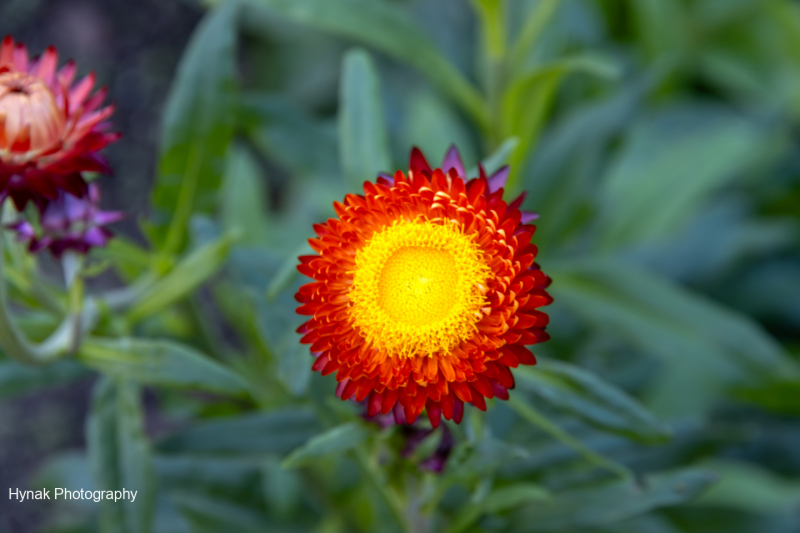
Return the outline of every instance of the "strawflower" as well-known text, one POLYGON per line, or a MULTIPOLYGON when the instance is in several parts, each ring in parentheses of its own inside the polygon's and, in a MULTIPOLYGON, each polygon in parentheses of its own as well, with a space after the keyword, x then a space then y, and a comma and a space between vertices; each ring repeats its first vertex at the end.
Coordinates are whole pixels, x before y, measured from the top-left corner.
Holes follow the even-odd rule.
POLYGON ((113 106, 101 107, 107 91, 102 89, 92 94, 95 78, 92 72, 73 85, 77 67, 72 60, 57 70, 58 60, 56 49, 51 46, 37 59, 29 61, 27 49, 8 35, 0 45, 0 202, 10 196, 20 211, 31 199, 40 206, 48 200, 56 200, 61 190, 79 198, 87 193, 87 187, 81 173, 85 171, 109 172, 107 163, 97 152, 118 138, 118 134, 109 132, 107 120, 113 112, 113 106))
POLYGON ((412 424, 425 409, 431 424, 438 428, 442 416, 460 423, 467 402, 485 411, 485 398, 507 399, 515 381, 511 370, 521 364, 532 365, 537 361, 526 346, 547 340, 548 316, 537 309, 553 301, 545 290, 551 280, 533 263, 538 249, 530 241, 535 229, 530 223, 537 215, 520 211, 524 195, 507 204, 502 197, 508 170, 507 166, 488 178, 481 167, 479 178, 468 180, 459 152, 451 147, 440 169, 432 169, 419 149, 412 149, 408 174, 398 171, 364 184, 364 195, 348 194, 343 203, 333 203, 337 217, 313 226, 318 237, 308 240, 317 254, 300 257, 299 271, 315 281, 301 287, 295 298, 302 304, 296 312, 311 318, 297 330, 316 358, 312 368, 324 375, 336 373, 338 397, 367 402, 369 416, 392 413, 397 423, 412 424))

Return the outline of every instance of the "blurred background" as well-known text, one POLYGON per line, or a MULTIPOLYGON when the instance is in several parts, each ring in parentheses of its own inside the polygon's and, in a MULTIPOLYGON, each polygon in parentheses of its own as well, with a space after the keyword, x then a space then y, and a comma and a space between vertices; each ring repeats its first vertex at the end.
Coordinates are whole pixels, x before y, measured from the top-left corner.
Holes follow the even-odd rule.
MULTIPOLYGON (((193 307, 165 310, 136 326, 136 335, 179 339, 228 363, 252 344, 232 301, 244 294, 283 391, 279 405, 305 405, 312 394, 333 395, 332 381, 309 375, 310 360, 293 333, 292 289, 302 282, 287 275, 314 223, 333 215, 331 205, 379 170, 405 169, 410 146, 417 145, 436 163, 454 142, 471 168, 481 159, 491 169, 509 161, 515 170, 509 189, 529 191, 525 206, 538 212, 539 264, 553 277, 550 341, 535 351, 539 358, 577 365, 642 403, 646 416, 614 404, 593 405, 590 385, 573 383, 563 391, 521 382, 518 391, 589 448, 641 475, 691 466, 714 474, 686 490, 700 496, 688 504, 672 494, 649 495, 645 503, 625 492, 579 493, 592 477, 577 467, 567 445, 554 443, 499 401, 464 437, 492 464, 443 501, 444 513, 454 517, 484 479, 534 481, 554 492, 574 490, 562 514, 590 516, 572 522, 536 511, 501 509, 454 531, 589 531, 645 533, 795 533, 800 526, 800 232, 800 3, 788 0, 542 0, 377 0, 293 3, 268 0, 243 0, 236 28, 236 110, 229 113, 233 131, 219 155, 221 186, 209 186, 188 228, 191 249, 235 227, 245 231, 223 272, 194 296, 193 307), (361 84, 378 92, 379 123, 386 131, 386 149, 369 161, 349 161, 341 118, 361 84), (475 441, 482 431, 529 454, 522 459, 496 463, 475 441), (385 5, 407 25, 385 31, 381 8, 349 16, 364 3, 385 5), (347 58, 355 45, 368 50, 371 69, 361 76, 347 58), (485 96, 486 107, 479 110, 458 76, 485 96), (410 28, 407 41, 392 41, 410 28)), ((117 108, 112 121, 124 138, 106 151, 116 175, 102 180, 104 207, 127 211, 127 219, 115 227, 124 243, 148 249, 165 214, 165 195, 155 190, 168 99, 177 98, 176 71, 209 6, 188 0, 3 0, 0 6, 0 34, 11 34, 36 54, 54 43, 62 61, 74 57, 82 73, 95 70, 117 108)), ((84 432, 96 375, 81 366, 54 374, 0 371, 0 487, 35 487, 52 477, 90 486, 84 432)), ((352 515, 366 489, 358 480, 325 485, 331 497, 295 495, 276 505, 273 478, 292 487, 309 485, 309 478, 280 478, 269 461, 251 469, 182 470, 162 456, 157 464, 162 496, 176 487, 274 518, 276 531, 380 531, 380 512, 327 521, 331 506, 352 515)), ((235 416, 274 404, 272 398, 227 399, 204 393, 166 391, 153 387, 144 391, 145 430, 154 443, 201 420, 235 416)), ((53 503, 21 504, 0 497, 0 532, 95 531, 97 508, 93 502, 61 509, 53 503)), ((155 531, 254 531, 260 528, 220 511, 213 520, 185 501, 157 506, 155 531)), ((91 282, 98 289, 129 283, 132 273, 117 265, 91 282)), ((166 456, 181 448, 174 440, 156 450, 166 456)), ((198 105, 216 106, 212 91, 198 105)))

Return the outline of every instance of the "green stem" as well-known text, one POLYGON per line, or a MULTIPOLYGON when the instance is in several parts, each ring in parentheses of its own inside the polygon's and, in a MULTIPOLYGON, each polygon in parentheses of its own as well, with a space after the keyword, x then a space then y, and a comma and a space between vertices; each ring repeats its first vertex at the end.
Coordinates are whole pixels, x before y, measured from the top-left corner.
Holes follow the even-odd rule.
POLYGON ((41 365, 49 363, 64 355, 74 348, 80 327, 80 316, 69 312, 60 325, 47 339, 40 344, 32 343, 18 327, 14 321, 8 302, 7 288, 5 281, 5 237, 0 234, 0 343, 7 355, 21 364, 30 365, 41 365))
POLYGON ((381 496, 402 530, 411 533, 415 533, 415 531, 408 522, 402 500, 395 490, 386 483, 377 467, 371 460, 365 448, 361 445, 353 451, 359 468, 381 496))
POLYGON ((512 396, 507 403, 523 418, 573 449, 594 465, 614 473, 624 480, 628 480, 633 478, 631 471, 626 467, 607 458, 593 451, 576 438, 569 434, 525 402, 517 397, 512 396))

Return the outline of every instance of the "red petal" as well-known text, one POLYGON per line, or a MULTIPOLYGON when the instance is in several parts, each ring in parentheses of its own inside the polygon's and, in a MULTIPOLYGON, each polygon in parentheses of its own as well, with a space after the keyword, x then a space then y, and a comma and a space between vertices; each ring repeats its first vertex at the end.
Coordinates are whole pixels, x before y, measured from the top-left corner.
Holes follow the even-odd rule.
POLYGON ((410 155, 410 159, 409 168, 411 169, 416 168, 421 171, 426 172, 432 172, 431 168, 422 152, 417 147, 413 147, 410 155))
POLYGON ((426 403, 426 410, 428 418, 430 422, 434 429, 438 428, 440 424, 442 411, 439 403, 433 401, 428 399, 426 403))

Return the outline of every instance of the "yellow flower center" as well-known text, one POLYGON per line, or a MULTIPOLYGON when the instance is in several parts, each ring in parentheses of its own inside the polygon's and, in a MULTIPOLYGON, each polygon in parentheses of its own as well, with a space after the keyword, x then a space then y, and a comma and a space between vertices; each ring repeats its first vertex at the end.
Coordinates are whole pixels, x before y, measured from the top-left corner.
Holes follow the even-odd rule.
POLYGON ((406 357, 446 353, 473 334, 484 300, 481 290, 490 274, 482 253, 472 237, 464 234, 458 226, 452 223, 438 224, 428 221, 398 221, 376 233, 356 255, 353 287, 349 297, 352 303, 350 312, 355 325, 370 345, 394 356, 406 357))

